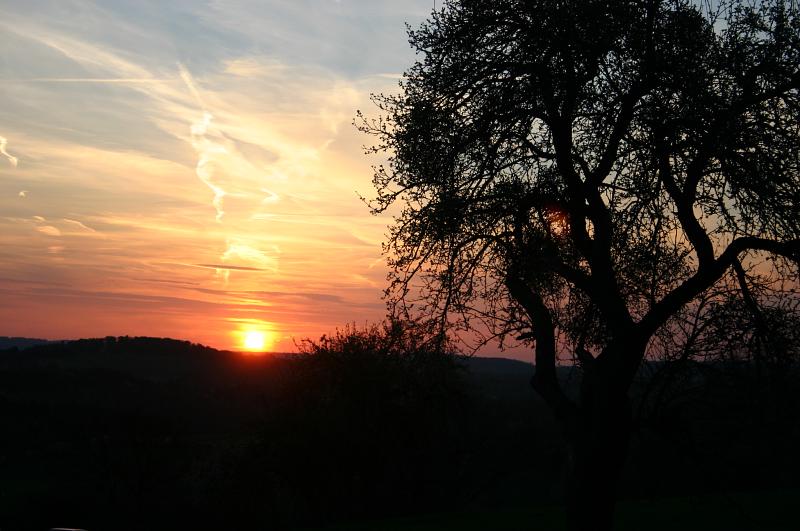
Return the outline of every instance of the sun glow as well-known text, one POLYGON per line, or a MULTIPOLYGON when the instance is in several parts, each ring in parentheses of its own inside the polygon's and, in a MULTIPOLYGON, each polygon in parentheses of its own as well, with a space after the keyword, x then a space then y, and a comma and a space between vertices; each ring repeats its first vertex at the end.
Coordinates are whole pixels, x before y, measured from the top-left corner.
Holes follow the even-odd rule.
POLYGON ((232 318, 228 320, 235 323, 235 327, 229 331, 231 341, 229 344, 234 350, 251 354, 258 354, 272 352, 281 338, 279 330, 275 322, 270 322, 257 319, 244 319, 232 318))
POLYGON ((256 352, 264 351, 267 344, 267 336, 265 332, 259 331, 248 331, 244 333, 243 346, 246 350, 256 352))
POLYGON ((554 235, 561 237, 566 235, 570 229, 569 222, 570 224, 569 214, 564 209, 559 206, 553 205, 549 205, 545 207, 545 217, 550 229, 554 235))

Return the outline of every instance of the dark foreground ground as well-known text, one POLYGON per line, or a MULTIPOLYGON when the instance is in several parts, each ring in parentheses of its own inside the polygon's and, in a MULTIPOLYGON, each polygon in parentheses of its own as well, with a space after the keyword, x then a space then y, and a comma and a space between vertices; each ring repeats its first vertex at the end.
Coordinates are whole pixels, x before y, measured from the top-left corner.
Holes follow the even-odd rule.
MULTIPOLYGON (((0 351, 0 529, 5 531, 76 527, 96 530, 170 529, 501 530, 562 529, 562 438, 550 414, 527 385, 532 367, 510 360, 378 356, 369 352, 259 357, 222 352, 184 342, 139 338, 108 338, 0 351)), ((637 425, 631 453, 620 490, 618 529, 746 530, 797 529, 800 476, 797 375, 793 366, 768 377, 746 365, 691 367, 666 387, 654 386, 649 375, 637 385, 637 425)), ((574 391, 577 375, 564 368, 563 383, 574 391)), ((645 373, 657 374, 661 367, 653 364, 645 373)))
MULTIPOLYGON (((641 530, 664 531, 726 530, 739 531, 795 531, 797 527, 797 505, 800 498, 800 490, 788 491, 721 493, 679 498, 664 498, 648 500, 624 500, 619 504, 617 516, 617 530, 622 531, 637 531, 641 530)), ((525 507, 497 509, 493 511, 446 513, 386 521, 357 522, 321 528, 330 531, 481 531, 489 529, 498 531, 565 530, 563 510, 557 506, 544 506, 537 508, 525 507)))

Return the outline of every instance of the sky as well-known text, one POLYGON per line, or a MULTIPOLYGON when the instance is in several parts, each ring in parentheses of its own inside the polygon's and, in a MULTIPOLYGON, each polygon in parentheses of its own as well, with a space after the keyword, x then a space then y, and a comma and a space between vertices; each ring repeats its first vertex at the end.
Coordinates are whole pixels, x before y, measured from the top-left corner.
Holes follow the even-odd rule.
POLYGON ((430 0, 0 0, 0 335, 60 339, 114 335, 144 335, 184 339, 226 349, 241 349, 249 330, 266 333, 266 350, 291 351, 300 338, 316 338, 346 324, 380 320, 386 312, 382 296, 387 270, 380 249, 390 218, 372 216, 360 197, 373 195, 371 165, 382 162, 364 155, 362 146, 369 141, 351 125, 357 109, 377 116, 368 94, 396 91, 399 77, 415 60, 407 41, 405 22, 417 26, 434 7, 430 0))

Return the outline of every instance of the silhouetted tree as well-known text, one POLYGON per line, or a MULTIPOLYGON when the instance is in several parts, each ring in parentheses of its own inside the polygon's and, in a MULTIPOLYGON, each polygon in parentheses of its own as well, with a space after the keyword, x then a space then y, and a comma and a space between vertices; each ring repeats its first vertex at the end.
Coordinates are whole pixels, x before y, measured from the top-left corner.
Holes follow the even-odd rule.
POLYGON ((388 164, 376 167, 374 213, 401 205, 385 248, 394 272, 388 293, 398 312, 420 311, 446 326, 505 339, 510 333, 535 344, 536 371, 531 383, 563 423, 569 447, 568 509, 572 528, 600 530, 612 528, 615 484, 627 454, 631 416, 628 390, 653 337, 729 273, 754 267, 756 258, 769 257, 744 282, 770 275, 796 282, 800 243, 800 149, 800 20, 795 5, 778 0, 701 2, 678 0, 450 0, 409 38, 420 58, 405 74, 399 95, 376 95, 382 118, 360 122, 361 129, 377 138, 371 152, 389 154, 388 164), (567 398, 555 376, 558 351, 572 352, 584 372, 578 401, 567 398))

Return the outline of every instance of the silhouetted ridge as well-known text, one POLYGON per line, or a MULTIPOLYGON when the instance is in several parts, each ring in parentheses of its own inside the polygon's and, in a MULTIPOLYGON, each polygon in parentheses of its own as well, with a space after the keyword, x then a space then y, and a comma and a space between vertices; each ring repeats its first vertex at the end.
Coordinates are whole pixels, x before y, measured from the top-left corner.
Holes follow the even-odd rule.
POLYGON ((111 354, 128 354, 132 353, 154 355, 209 354, 216 354, 222 352, 217 349, 188 341, 168 338, 147 337, 113 336, 109 336, 102 338, 93 338, 64 341, 53 344, 36 345, 29 349, 38 352, 68 352, 91 353, 103 352, 111 354))
POLYGON ((14 349, 24 349, 39 345, 51 343, 54 341, 36 338, 14 337, 0 336, 0 351, 14 349))

